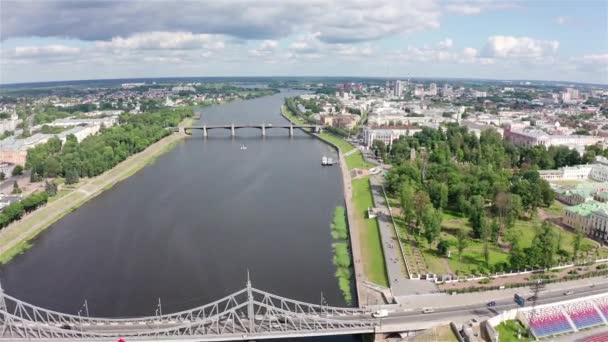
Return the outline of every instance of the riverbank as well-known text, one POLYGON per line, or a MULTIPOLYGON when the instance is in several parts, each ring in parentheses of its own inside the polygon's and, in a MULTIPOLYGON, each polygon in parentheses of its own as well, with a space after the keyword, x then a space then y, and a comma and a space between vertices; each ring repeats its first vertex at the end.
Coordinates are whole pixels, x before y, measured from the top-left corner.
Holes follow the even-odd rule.
MULTIPOLYGON (((366 211, 369 206, 365 206, 367 202, 371 202, 371 190, 367 178, 362 182, 352 180, 347 158, 353 155, 358 155, 362 158, 360 151, 347 157, 342 149, 345 145, 350 147, 348 152, 356 148, 354 146, 340 138, 328 139, 320 134, 308 133, 333 146, 338 152, 342 176, 348 228, 355 279, 355 289, 359 307, 363 306, 383 303, 381 296, 377 291, 371 290, 365 285, 366 280, 386 287, 388 283, 384 262, 384 258, 379 237, 379 232, 376 220, 366 218, 366 211), (368 186, 362 188, 362 184, 368 186)), ((291 113, 284 105, 280 108, 282 116, 293 124, 305 124, 302 120, 291 113)), ((372 165, 366 162, 363 166, 372 165)))
MULTIPOLYGON (((364 160, 362 153, 353 145, 342 138, 333 134, 323 132, 315 135, 316 136, 340 149, 345 156, 345 161, 350 171, 357 168, 366 169, 376 166, 364 160)), ((301 125, 309 124, 294 114, 284 105, 281 108, 281 112, 283 116, 294 124, 301 125)))
MULTIPOLYGON (((113 168, 96 177, 83 179, 75 186, 70 187, 70 193, 60 190, 61 196, 51 201, 45 206, 40 208, 8 226, 0 231, 0 264, 5 264, 32 246, 32 240, 40 233, 67 214, 75 210, 83 204, 123 180, 129 177, 147 165, 153 162, 161 155, 170 150, 187 135, 176 132, 148 146, 145 150, 130 157, 118 164, 113 168)), ((185 118, 179 126, 191 125, 193 118, 185 118)))

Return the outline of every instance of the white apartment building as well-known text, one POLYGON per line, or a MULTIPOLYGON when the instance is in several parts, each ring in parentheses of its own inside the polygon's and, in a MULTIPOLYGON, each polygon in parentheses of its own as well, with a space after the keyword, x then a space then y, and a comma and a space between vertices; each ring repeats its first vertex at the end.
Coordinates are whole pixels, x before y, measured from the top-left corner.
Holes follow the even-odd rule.
POLYGON ((379 140, 384 142, 387 146, 391 146, 394 140, 399 139, 400 136, 410 136, 422 130, 422 128, 417 126, 396 126, 392 127, 367 127, 363 129, 364 143, 367 148, 370 148, 375 140, 379 140))
POLYGON ((595 160, 593 164, 578 165, 566 167, 562 167, 556 170, 540 170, 539 173, 541 178, 549 181, 574 180, 585 180, 590 179, 599 182, 608 182, 608 159, 602 156, 596 156, 595 160))
POLYGON ((396 82, 395 80, 394 95, 394 96, 398 97, 402 97, 405 87, 405 82, 398 80, 396 82))
POLYGON ((524 130, 512 130, 510 127, 504 130, 504 134, 505 138, 517 146, 530 146, 543 145, 547 147, 557 145, 565 146, 580 151, 584 151, 585 146, 593 145, 605 141, 604 137, 584 135, 551 135, 543 131, 534 129, 524 130))
POLYGON ((17 126, 21 121, 15 113, 14 113, 9 117, 11 118, 0 120, 0 134, 2 134, 7 131, 14 131, 17 127, 17 126))

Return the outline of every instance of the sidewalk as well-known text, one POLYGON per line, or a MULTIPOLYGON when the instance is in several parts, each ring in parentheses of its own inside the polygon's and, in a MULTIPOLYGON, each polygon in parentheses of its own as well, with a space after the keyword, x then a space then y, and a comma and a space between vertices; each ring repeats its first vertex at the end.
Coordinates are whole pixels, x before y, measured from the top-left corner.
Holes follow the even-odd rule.
POLYGON ((395 233, 395 228, 391 219, 391 212, 384 195, 383 188, 383 181, 382 176, 378 175, 370 177, 371 186, 375 207, 380 211, 377 217, 383 246, 386 267, 389 279, 390 288, 394 297, 424 294, 437 293, 439 288, 432 282, 421 280, 410 280, 407 272, 403 253, 398 239, 395 233))

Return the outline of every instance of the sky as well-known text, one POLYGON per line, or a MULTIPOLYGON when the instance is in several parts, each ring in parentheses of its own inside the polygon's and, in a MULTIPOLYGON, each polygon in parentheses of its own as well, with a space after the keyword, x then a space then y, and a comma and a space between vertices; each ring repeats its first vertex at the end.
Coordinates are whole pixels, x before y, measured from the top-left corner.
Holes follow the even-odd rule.
POLYGON ((608 0, 536 0, 532 1, 486 0, 156 0, 111 1, 85 0, 58 1, 51 0, 0 0, 0 83, 14 83, 90 79, 158 77, 249 76, 359 76, 382 77, 442 77, 570 81, 608 84, 608 0))

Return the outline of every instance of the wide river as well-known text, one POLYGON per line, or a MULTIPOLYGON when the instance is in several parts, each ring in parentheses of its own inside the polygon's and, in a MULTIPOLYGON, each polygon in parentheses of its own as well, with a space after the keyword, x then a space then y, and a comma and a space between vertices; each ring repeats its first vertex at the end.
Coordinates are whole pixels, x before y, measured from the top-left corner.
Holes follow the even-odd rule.
MULTIPOLYGON (((21 299, 46 308, 76 314, 86 298, 92 316, 112 316, 154 315, 159 296, 164 314, 205 304, 244 287, 248 269, 255 287, 283 296, 314 303, 320 303, 321 292, 330 305, 344 306, 345 302, 339 289, 332 260, 332 241, 329 228, 334 208, 344 203, 340 167, 321 167, 320 162, 322 155, 337 157, 329 146, 299 131, 290 139, 287 130, 271 129, 263 139, 259 129, 239 129, 235 139, 230 138, 230 130, 211 130, 207 140, 195 135, 185 140, 136 174, 93 199, 59 221, 39 236, 33 247, 0 270, 0 279, 6 292, 21 299)), ((272 96, 203 108, 201 121, 210 124, 249 123, 285 123, 279 112, 285 96, 294 96, 296 92, 285 92, 272 96)), ((343 337, 338 340, 350 340, 354 337, 343 337)))

